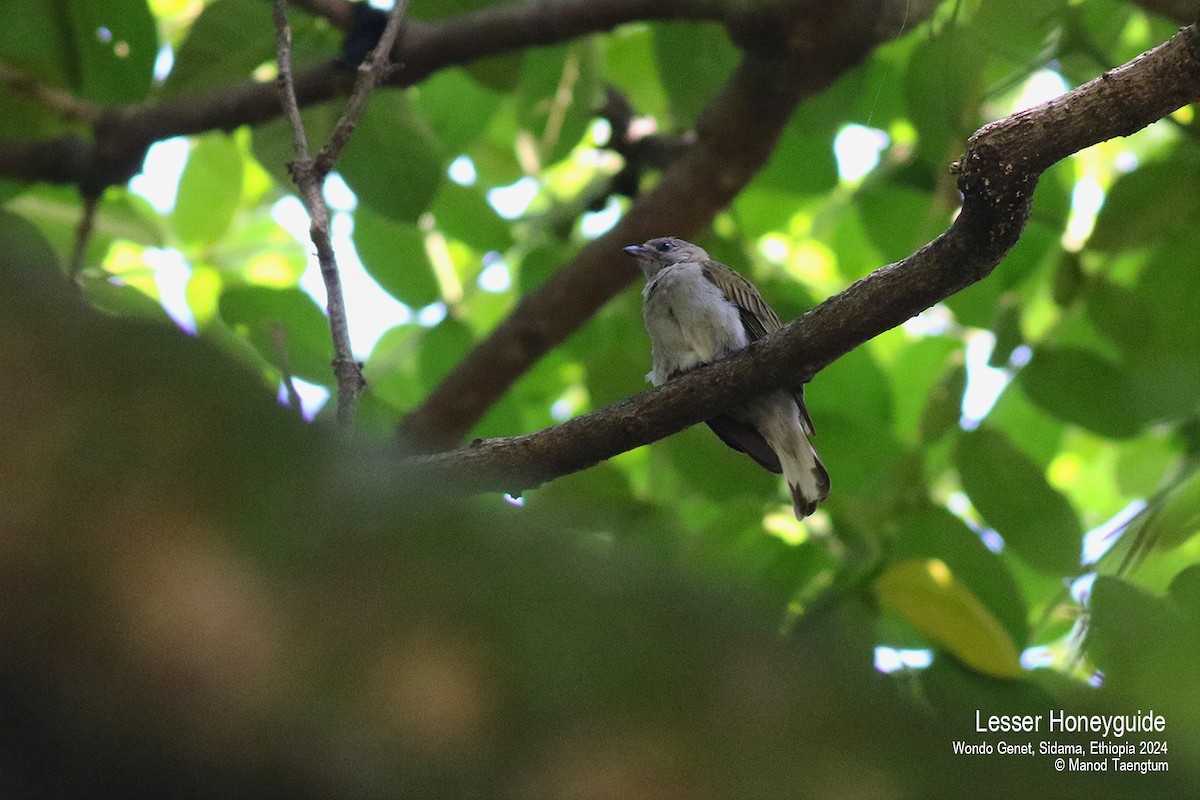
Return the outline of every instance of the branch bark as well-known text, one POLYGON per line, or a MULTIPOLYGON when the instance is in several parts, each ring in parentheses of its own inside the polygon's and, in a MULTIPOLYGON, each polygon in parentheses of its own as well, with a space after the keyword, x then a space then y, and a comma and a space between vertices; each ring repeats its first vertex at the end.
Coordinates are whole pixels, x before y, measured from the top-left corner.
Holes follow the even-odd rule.
MULTIPOLYGON (((229 130, 270 121, 281 115, 274 85, 249 81, 196 95, 164 101, 89 111, 95 120, 93 141, 72 135, 27 142, 0 142, 0 177, 30 182, 39 181, 85 186, 93 193, 128 180, 139 171, 147 148, 156 141, 213 130, 229 130)), ((388 86, 413 86, 438 70, 521 49, 558 43, 591 33, 607 31, 622 24, 650 19, 704 19, 723 22, 732 12, 722 0, 563 0, 553 3, 518 3, 490 7, 432 23, 406 19, 392 54, 392 60, 405 66, 386 82, 388 86)), ((350 94, 355 76, 332 61, 297 72, 294 79, 297 102, 301 107, 350 94)), ((307 0, 305 7, 330 19, 338 27, 348 27, 348 6, 327 0, 307 0)), ((779 9, 803 4, 798 0, 778 0, 779 9)), ((769 4, 759 15, 777 7, 769 4)), ((13 76, 10 81, 23 81, 23 76, 13 76)))
POLYGON ((358 68, 354 88, 345 108, 328 140, 315 159, 310 157, 308 144, 296 97, 291 60, 291 30, 286 18, 287 0, 274 0, 274 10, 279 70, 278 89, 280 104, 291 125, 296 160, 288 165, 311 221, 310 236, 316 249, 327 296, 327 310, 335 355, 333 366, 337 384, 337 419, 342 431, 352 432, 357 396, 365 385, 360 366, 353 356, 340 277, 332 245, 328 209, 323 193, 324 181, 353 132, 366 107, 371 92, 393 67, 389 59, 408 0, 398 0, 389 14, 386 26, 377 45, 358 68))
POLYGON ((1109 139, 1130 134, 1200 98, 1200 29, 1193 23, 1164 44, 1054 100, 983 127, 969 139, 964 157, 953 165, 963 197, 962 211, 948 230, 909 257, 878 270, 771 335, 727 359, 686 374, 660 387, 536 433, 518 437, 480 441, 468 448, 409 459, 413 486, 452 486, 460 492, 505 491, 514 494, 679 431, 761 393, 797 384, 849 351, 969 285, 985 278, 1017 241, 1028 218, 1033 191, 1042 172, 1070 154, 1109 139))
POLYGON ((931 13, 934 4, 884 0, 855 0, 851 4, 821 0, 792 9, 764 11, 727 21, 735 40, 754 43, 724 88, 708 104, 697 123, 696 143, 664 173, 655 189, 639 198, 614 229, 592 242, 537 290, 525 294, 513 312, 459 364, 403 423, 398 436, 409 451, 430 452, 454 446, 521 375, 546 352, 566 338, 635 278, 637 271, 620 252, 620 246, 668 233, 685 237, 708 226, 767 161, 783 128, 802 99, 819 93, 867 55, 880 42, 901 32, 899 13, 907 9, 907 29, 931 13))

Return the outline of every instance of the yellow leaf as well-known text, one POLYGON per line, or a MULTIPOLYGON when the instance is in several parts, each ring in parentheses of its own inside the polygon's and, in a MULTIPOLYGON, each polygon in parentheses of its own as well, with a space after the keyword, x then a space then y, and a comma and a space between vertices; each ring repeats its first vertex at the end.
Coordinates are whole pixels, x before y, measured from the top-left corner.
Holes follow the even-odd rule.
POLYGON ((993 677, 1008 678, 1019 676, 1021 669, 1017 647, 1002 625, 969 588, 955 577, 945 563, 937 559, 910 559, 892 565, 876 580, 875 591, 882 600, 907 619, 932 640, 944 647, 973 669, 993 677))

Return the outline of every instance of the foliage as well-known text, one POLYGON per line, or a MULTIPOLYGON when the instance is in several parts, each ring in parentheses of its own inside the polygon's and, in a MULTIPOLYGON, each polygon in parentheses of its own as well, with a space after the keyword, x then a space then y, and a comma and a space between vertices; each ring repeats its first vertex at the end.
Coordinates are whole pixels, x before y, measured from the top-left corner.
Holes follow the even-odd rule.
MULTIPOLYGON (((1194 584, 1200 545, 1200 314, 1198 173, 1200 124, 1192 106, 1129 138, 1102 144, 1052 167, 1038 185, 1028 230, 994 275, 824 369, 805 391, 834 490, 820 512, 802 525, 787 517, 786 488, 698 427, 528 493, 522 514, 562 517, 579 540, 674 567, 757 599, 774 625, 787 625, 845 591, 869 587, 873 646, 935 649, 934 666, 912 675, 912 691, 937 711, 1074 691, 1039 664, 1080 679, 1100 669, 1117 699, 1153 697, 1175 731, 1200 718, 1191 653, 1170 647, 1200 620, 1194 584), (1096 644, 1081 664, 1073 656, 1085 620, 1096 644), (1098 542, 1120 536, 1115 548, 1097 565, 1098 542), (1086 588, 1098 570, 1090 613, 1086 588)), ((612 198, 600 216, 578 211, 590 188, 621 168, 594 116, 610 84, 668 134, 686 131, 737 60, 737 51, 714 24, 655 22, 440 72, 410 89, 377 91, 337 170, 355 195, 336 215, 343 266, 357 259, 396 303, 382 335, 361 353, 368 385, 358 421, 363 448, 387 439, 401 419, 473 344, 628 201, 612 198), (527 208, 501 198, 516 182, 534 188, 527 208), (457 158, 470 160, 470 175, 447 169, 457 158)), ((1002 3, 953 2, 801 106, 768 164, 701 241, 713 254, 751 277, 785 320, 925 242, 945 228, 959 202, 948 166, 979 125, 1095 76, 1170 37, 1176 26, 1117 0, 1002 3), (880 138, 879 163, 858 176, 834 149, 866 128, 880 138)), ((173 203, 157 207, 129 187, 111 187, 101 199, 79 282, 94 308, 169 328, 163 305, 257 378, 251 390, 273 395, 294 378, 332 390, 331 348, 317 301, 301 290, 308 244, 286 231, 290 136, 278 120, 250 129, 191 136, 173 203), (187 265, 182 304, 158 270, 167 252, 187 265)), ((269 7, 258 0, 215 0, 205 3, 120 3, 46 3, 0 31, 0 57, 52 86, 106 105, 182 96, 273 74, 269 7), (173 47, 174 66, 155 79, 156 42, 173 47)), ((609 305, 522 379, 471 435, 489 437, 524 433, 639 391, 650 359, 635 291, 609 305)), ((62 188, 0 183, 0 242, 63 270, 70 260, 80 203, 62 188)), ((0 137, 58 134, 72 125, 10 89, 0 87, 0 137)), ((339 39, 325 22, 294 11, 298 62, 312 64, 335 55, 339 39)), ((310 137, 321 142, 340 110, 336 101, 304 110, 310 137)), ((416 1, 412 13, 431 19, 459 12, 465 3, 416 1)), ((1200 752, 1195 724, 1180 744, 1200 752)))

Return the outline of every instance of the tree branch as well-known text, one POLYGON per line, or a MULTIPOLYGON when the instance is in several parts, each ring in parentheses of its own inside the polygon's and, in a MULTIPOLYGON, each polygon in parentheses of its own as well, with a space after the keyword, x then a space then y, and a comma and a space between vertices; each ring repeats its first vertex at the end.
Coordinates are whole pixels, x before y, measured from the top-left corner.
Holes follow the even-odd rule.
POLYGON ((339 272, 333 250, 329 224, 329 214, 323 193, 324 180, 352 134, 365 109, 370 93, 393 68, 389 59, 408 0, 397 0, 389 14, 387 24, 376 46, 358 68, 354 87, 346 106, 328 140, 316 158, 311 158, 297 100, 291 63, 291 30, 286 18, 287 0, 275 0, 274 6, 279 72, 278 88, 281 105, 290 123, 296 160, 288 166, 311 220, 310 235, 315 246, 327 295, 327 310, 335 354, 333 365, 338 387, 337 406, 337 422, 347 433, 352 429, 357 395, 365 385, 360 365, 353 356, 339 272))
MULTIPOLYGON (((100 110, 92 143, 74 135, 30 142, 0 142, 0 177, 102 188, 124 182, 140 170, 145 151, 152 143, 173 137, 259 124, 278 118, 281 109, 274 85, 249 81, 240 84, 165 101, 100 110)), ((494 6, 432 23, 406 19, 391 56, 405 67, 387 81, 390 86, 412 86, 439 70, 507 52, 558 43, 589 34, 610 30, 618 25, 650 19, 703 19, 721 22, 734 12, 721 0, 562 0, 552 3, 516 2, 510 5, 494 6)), ((331 61, 300 71, 293 76, 297 103, 302 107, 350 94, 354 77, 331 61)), ((346 27, 348 6, 329 0, 309 0, 303 4, 310 12, 326 15, 338 27, 346 27)), ((804 4, 799 0, 777 0, 780 9, 804 4)))
POLYGON ((861 0, 848 4, 824 0, 800 6, 781 18, 777 9, 731 22, 735 36, 756 41, 724 88, 712 99, 697 122, 697 142, 665 172, 654 190, 640 197, 613 230, 592 242, 537 290, 526 294, 509 316, 453 369, 401 426, 399 437, 409 450, 430 451, 453 447, 536 360, 589 319, 602 305, 629 285, 638 271, 620 252, 620 246, 668 233, 685 237, 706 227, 765 164, 797 104, 804 98, 817 94, 861 60, 880 41, 899 32, 899 25, 890 24, 898 9, 909 7, 908 28, 932 12, 933 4, 861 0))
POLYGON ((457 451, 410 458, 413 486, 454 486, 456 491, 521 491, 662 438, 764 392, 795 385, 854 348, 969 285, 986 277, 1017 241, 1028 218, 1032 194, 1041 173, 1066 156, 1102 141, 1130 134, 1200 98, 1200 29, 1193 23, 1164 44, 1054 100, 983 127, 969 139, 964 157, 953 165, 963 197, 962 211, 946 232, 904 260, 883 267, 776 332, 727 359, 683 375, 664 386, 530 435, 482 441, 457 451))

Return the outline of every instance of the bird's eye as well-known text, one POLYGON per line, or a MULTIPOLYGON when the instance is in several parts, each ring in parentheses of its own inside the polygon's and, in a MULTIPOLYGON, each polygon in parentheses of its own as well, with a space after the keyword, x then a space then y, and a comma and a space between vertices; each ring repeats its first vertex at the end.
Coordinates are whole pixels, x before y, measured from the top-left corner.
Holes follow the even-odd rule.
POLYGON ((659 243, 656 247, 659 252, 667 252, 673 249, 674 247, 673 243, 667 241, 659 243))

